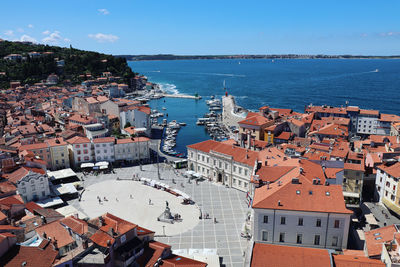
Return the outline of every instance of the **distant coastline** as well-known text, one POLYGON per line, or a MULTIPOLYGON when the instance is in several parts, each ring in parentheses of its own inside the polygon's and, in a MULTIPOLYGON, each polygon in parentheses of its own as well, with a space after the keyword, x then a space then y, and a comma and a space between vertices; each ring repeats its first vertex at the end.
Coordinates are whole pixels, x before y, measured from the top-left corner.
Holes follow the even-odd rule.
POLYGON ((163 60, 192 60, 227 59, 272 59, 270 60, 279 59, 400 59, 400 55, 384 56, 379 56, 349 55, 306 55, 290 54, 268 55, 184 55, 162 54, 156 55, 115 55, 115 57, 120 57, 124 58, 129 61, 140 61, 163 60))

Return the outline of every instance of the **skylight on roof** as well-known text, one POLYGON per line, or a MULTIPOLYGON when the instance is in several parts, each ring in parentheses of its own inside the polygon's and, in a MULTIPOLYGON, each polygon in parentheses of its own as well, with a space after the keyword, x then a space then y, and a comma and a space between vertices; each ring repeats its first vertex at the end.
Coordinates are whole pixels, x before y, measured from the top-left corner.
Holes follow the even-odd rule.
POLYGON ((383 237, 379 237, 375 238, 375 240, 381 240, 382 238, 383 237))
POLYGON ((375 236, 376 236, 380 235, 379 231, 378 233, 372 234, 375 236))
POLYGON ((175 259, 177 260, 175 261, 178 261, 182 259, 179 257, 175 259))
POLYGON ((326 194, 326 196, 330 196, 330 192, 328 191, 324 194, 326 194))
POLYGON ((298 194, 300 194, 300 190, 296 190, 296 194, 300 195, 298 194))

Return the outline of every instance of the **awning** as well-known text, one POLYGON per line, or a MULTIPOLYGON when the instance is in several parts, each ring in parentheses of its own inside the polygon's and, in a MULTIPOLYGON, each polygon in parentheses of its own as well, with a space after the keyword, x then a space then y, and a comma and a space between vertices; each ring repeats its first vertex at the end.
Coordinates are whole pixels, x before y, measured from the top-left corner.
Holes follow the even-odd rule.
POLYGON ((103 161, 102 162, 98 162, 94 165, 97 166, 107 166, 108 168, 109 162, 103 161))
POLYGON ((399 215, 400 215, 400 208, 393 203, 388 200, 389 199, 383 198, 382 197, 382 202, 386 207, 394 212, 399 215))
POLYGON ((81 168, 91 168, 95 166, 93 163, 82 163, 81 166, 81 168))
POLYGON ((50 177, 53 177, 53 179, 60 179, 72 177, 77 176, 77 174, 70 168, 66 168, 68 169, 64 169, 56 171, 47 171, 47 175, 50 177))
POLYGON ((195 172, 191 170, 189 170, 185 172, 185 174, 190 176, 191 175, 195 174, 195 172))
POLYGON ((107 167, 109 166, 100 166, 99 168, 100 170, 105 169, 109 168, 107 167))
POLYGON ((377 223, 376 219, 373 214, 367 214, 363 216, 366 218, 366 222, 369 224, 374 225, 378 225, 378 221, 377 223))
POLYGON ((196 173, 192 174, 193 177, 200 178, 202 175, 198 173, 196 173))
POLYGON ((56 198, 49 198, 42 200, 36 202, 37 204, 43 208, 48 208, 53 206, 60 205, 64 203, 59 197, 54 197, 56 198))
POLYGON ((54 188, 58 196, 68 194, 74 194, 78 193, 78 192, 75 187, 73 183, 69 183, 65 184, 55 185, 54 188))
POLYGON ((343 196, 345 197, 360 198, 360 194, 358 193, 349 192, 343 191, 343 196))

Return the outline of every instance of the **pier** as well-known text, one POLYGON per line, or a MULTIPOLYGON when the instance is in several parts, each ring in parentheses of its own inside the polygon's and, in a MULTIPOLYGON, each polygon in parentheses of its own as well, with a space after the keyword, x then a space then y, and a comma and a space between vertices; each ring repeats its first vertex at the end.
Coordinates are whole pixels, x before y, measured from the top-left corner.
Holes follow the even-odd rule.
POLYGON ((236 105, 234 97, 230 95, 226 96, 223 96, 222 99, 223 108, 222 117, 222 121, 229 130, 230 125, 231 126, 238 126, 238 122, 246 118, 247 112, 247 111, 240 107, 236 105), (240 110, 240 114, 236 113, 240 110))
POLYGON ((183 94, 162 94, 163 97, 174 98, 180 98, 191 99, 195 99, 197 100, 203 98, 200 96, 185 95, 183 94))

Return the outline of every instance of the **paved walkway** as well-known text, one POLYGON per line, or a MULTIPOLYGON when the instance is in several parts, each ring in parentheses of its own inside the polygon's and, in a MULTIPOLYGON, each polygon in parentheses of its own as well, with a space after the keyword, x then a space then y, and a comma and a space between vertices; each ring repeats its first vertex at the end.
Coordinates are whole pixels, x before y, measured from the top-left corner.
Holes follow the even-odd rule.
MULTIPOLYGON (((239 237, 248 211, 245 201, 245 193, 206 181, 188 183, 188 178, 185 178, 179 173, 164 164, 160 164, 161 181, 190 195, 196 204, 179 208, 183 205, 170 200, 171 212, 190 214, 190 211, 183 211, 187 207, 197 212, 197 217, 192 219, 198 221, 191 226, 183 228, 179 233, 165 228, 166 237, 159 236, 154 239, 171 245, 173 249, 206 248, 216 248, 224 266, 243 266, 243 253, 246 249, 247 240, 239 237), (211 218, 216 218, 217 224, 212 219, 197 220, 200 209, 204 216, 207 212, 211 218)), ((156 164, 143 166, 143 171, 140 171, 139 166, 126 168, 115 169, 116 174, 112 174, 96 176, 86 176, 85 181, 85 188, 93 191, 88 194, 88 202, 90 197, 96 199, 98 192, 110 192, 109 200, 113 202, 105 206, 111 213, 115 207, 116 216, 119 208, 124 208, 126 214, 133 213, 139 204, 134 203, 136 198, 132 200, 127 197, 131 187, 124 187, 122 181, 115 181, 116 177, 125 178, 131 178, 134 173, 138 173, 140 177, 144 177, 158 180, 156 164), (118 203, 113 195, 121 194, 120 188, 124 188, 122 193, 125 197, 126 204, 122 205, 122 196, 118 203)), ((141 203, 148 201, 147 194, 151 194, 151 199, 155 201, 159 207, 154 209, 146 217, 158 216, 159 211, 165 207, 165 198, 168 193, 153 189, 156 191, 143 191, 144 200, 137 200, 141 203)), ((91 213, 92 205, 96 208, 101 205, 82 203, 75 200, 70 203, 86 214, 91 213)), ((139 183, 128 181, 123 181, 129 184, 142 190, 139 183)), ((139 221, 131 220, 132 222, 140 225, 139 221)), ((121 215, 122 218, 130 219, 121 215)))

